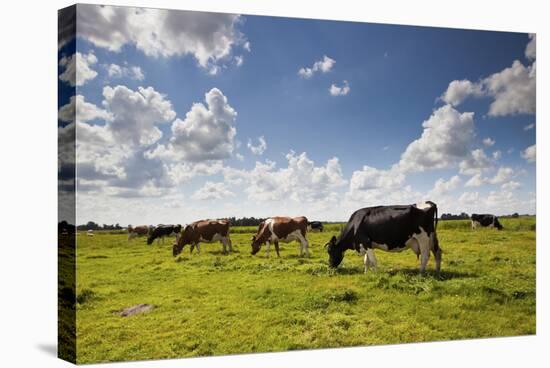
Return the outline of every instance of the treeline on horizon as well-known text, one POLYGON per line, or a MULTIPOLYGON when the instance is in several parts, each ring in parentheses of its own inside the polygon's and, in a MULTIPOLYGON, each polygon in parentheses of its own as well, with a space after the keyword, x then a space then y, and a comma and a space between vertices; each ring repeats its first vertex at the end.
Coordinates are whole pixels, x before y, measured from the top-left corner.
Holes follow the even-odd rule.
MULTIPOLYGON (((122 230, 127 229, 118 223, 114 224, 99 224, 93 221, 89 221, 85 224, 81 224, 76 227, 77 231, 94 230, 122 230)), ((246 217, 241 218, 231 217, 226 218, 221 218, 229 221, 232 226, 257 226, 266 218, 246 217)), ((438 218, 441 220, 464 220, 470 218, 469 214, 463 212, 459 214, 444 213, 438 218)), ((529 214, 523 214, 521 215, 517 213, 497 216, 501 218, 517 218, 521 216, 533 216, 529 214)), ((74 225, 68 224, 65 220, 58 223, 58 228, 60 229, 74 228, 74 225)), ((325 224, 342 223, 342 221, 320 221, 325 224)))

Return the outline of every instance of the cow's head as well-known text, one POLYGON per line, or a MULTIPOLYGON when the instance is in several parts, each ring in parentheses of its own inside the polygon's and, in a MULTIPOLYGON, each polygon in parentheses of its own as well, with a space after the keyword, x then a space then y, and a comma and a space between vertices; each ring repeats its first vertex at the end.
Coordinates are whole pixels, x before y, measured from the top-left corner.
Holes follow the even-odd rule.
POLYGON ((503 227, 498 220, 499 219, 495 219, 495 221, 494 225, 498 230, 502 230, 503 228, 503 227))
POLYGON ((148 238, 147 239, 147 244, 150 245, 152 244, 155 238, 154 239, 153 234, 149 234, 148 238))
POLYGON ((330 240, 325 246, 329 255, 329 265, 331 268, 335 268, 339 266, 342 261, 344 256, 344 252, 341 246, 338 245, 338 242, 336 236, 333 236, 330 240))
POLYGON ((252 248, 251 254, 254 255, 259 251, 261 247, 261 243, 257 235, 253 235, 251 240, 252 240, 251 246, 252 248))
POLYGON ((185 233, 189 234, 190 229, 190 225, 187 225, 182 231, 177 233, 176 236, 176 240, 173 245, 173 256, 175 257, 181 253, 185 245, 189 243, 185 241, 188 240, 188 237, 186 238, 185 233))

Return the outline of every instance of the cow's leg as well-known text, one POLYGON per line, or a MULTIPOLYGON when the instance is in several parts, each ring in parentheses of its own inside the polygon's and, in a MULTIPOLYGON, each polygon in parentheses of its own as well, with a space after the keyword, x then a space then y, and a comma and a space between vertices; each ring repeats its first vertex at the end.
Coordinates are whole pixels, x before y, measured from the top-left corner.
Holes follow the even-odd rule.
POLYGON ((266 243, 266 257, 269 258, 270 244, 270 243, 268 240, 266 243))
POLYGON ((433 236, 433 244, 432 251, 434 255, 435 261, 435 269, 437 273, 441 273, 440 272, 442 257, 442 251, 440 247, 439 248, 439 244, 437 236, 434 231, 433 236))
POLYGON ((367 259, 375 272, 376 268, 377 270, 377 261, 376 257, 372 248, 368 248, 366 252, 367 259))
POLYGON ((229 252, 233 253, 232 242, 229 236, 226 237, 227 241, 227 242, 229 246, 229 252))
POLYGON ((278 241, 274 241, 274 244, 276 252, 278 257, 280 258, 279 247, 279 243, 278 241))
POLYGON ((430 254, 431 249, 430 244, 430 237, 424 232, 426 231, 422 231, 420 235, 418 235, 417 240, 419 244, 421 257, 420 255, 421 261, 420 268, 419 270, 421 274, 424 272, 428 262, 430 254))
POLYGON ((310 257, 309 248, 309 243, 307 239, 307 238, 300 233, 299 236, 299 240, 301 244, 300 251, 300 256, 302 256, 305 252, 305 256, 308 258, 310 257))
POLYGON ((198 255, 199 253, 200 255, 200 242, 197 242, 196 245, 198 255))
POLYGON ((190 253, 191 255, 195 247, 195 245, 196 244, 192 243, 190 245, 190 253))
POLYGON ((367 274, 368 272, 369 266, 369 262, 368 253, 365 253, 364 256, 364 273, 367 274))
POLYGON ((223 249, 223 254, 227 254, 227 246, 226 244, 227 240, 225 237, 221 239, 221 241, 223 249))

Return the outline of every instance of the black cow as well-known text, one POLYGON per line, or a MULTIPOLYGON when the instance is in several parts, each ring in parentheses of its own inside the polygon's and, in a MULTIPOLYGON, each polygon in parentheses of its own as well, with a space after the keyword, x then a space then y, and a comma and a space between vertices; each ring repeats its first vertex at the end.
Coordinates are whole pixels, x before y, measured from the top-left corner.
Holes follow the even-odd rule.
POLYGON ((309 222, 308 224, 311 230, 312 231, 316 231, 323 232, 323 226, 322 222, 318 221, 311 221, 313 222, 309 222))
POLYGON ((150 246, 156 238, 158 243, 161 238, 164 244, 164 237, 167 236, 176 235, 180 234, 181 230, 181 225, 163 225, 161 224, 156 227, 150 231, 148 236, 147 243, 150 246))
POLYGON ((497 216, 496 216, 489 214, 472 214, 471 217, 471 225, 473 230, 479 226, 486 227, 494 227, 498 229, 498 230, 502 230, 503 228, 498 219, 497 216))
POLYGON ((425 270, 431 250, 434 253, 436 263, 435 268, 439 273, 442 256, 442 251, 439 245, 436 233, 437 221, 437 207, 435 203, 429 201, 412 205, 379 206, 363 208, 354 212, 337 239, 334 235, 326 246, 329 256, 329 266, 335 269, 341 262, 347 249, 355 249, 358 253, 364 254, 365 274, 371 264, 375 268, 377 264, 373 249, 380 249, 391 252, 402 251, 410 247, 421 258, 420 269, 421 273, 425 270))

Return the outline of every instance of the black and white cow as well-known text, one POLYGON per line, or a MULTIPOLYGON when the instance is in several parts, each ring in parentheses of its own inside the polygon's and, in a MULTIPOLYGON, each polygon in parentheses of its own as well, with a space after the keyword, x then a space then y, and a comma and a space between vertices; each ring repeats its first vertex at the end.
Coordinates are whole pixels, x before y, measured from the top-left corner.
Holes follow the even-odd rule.
POLYGON ((503 228, 498 219, 497 216, 496 216, 489 214, 472 214, 471 217, 471 223, 472 229, 476 229, 478 226, 487 227, 493 227, 499 229, 497 230, 502 230, 503 228))
POLYGON ((435 267, 436 271, 440 271, 442 251, 439 245, 436 233, 437 221, 437 207, 435 203, 429 201, 418 204, 410 205, 379 206, 363 208, 354 212, 337 239, 334 235, 326 246, 329 256, 329 266, 335 269, 341 262, 347 249, 353 249, 364 256, 365 274, 371 265, 375 269, 377 264, 373 249, 380 249, 391 252, 400 252, 410 247, 415 254, 421 258, 420 267, 421 274, 425 269, 430 255, 430 251, 434 253, 436 263, 435 267))
POLYGON ((316 231, 323 232, 323 226, 322 222, 318 221, 312 221, 308 223, 308 226, 311 231, 316 231))
POLYGON ((164 225, 160 224, 149 232, 149 235, 147 241, 147 245, 151 245, 156 238, 158 243, 161 238, 164 243, 164 237, 173 235, 177 236, 181 231, 181 225, 164 225))

